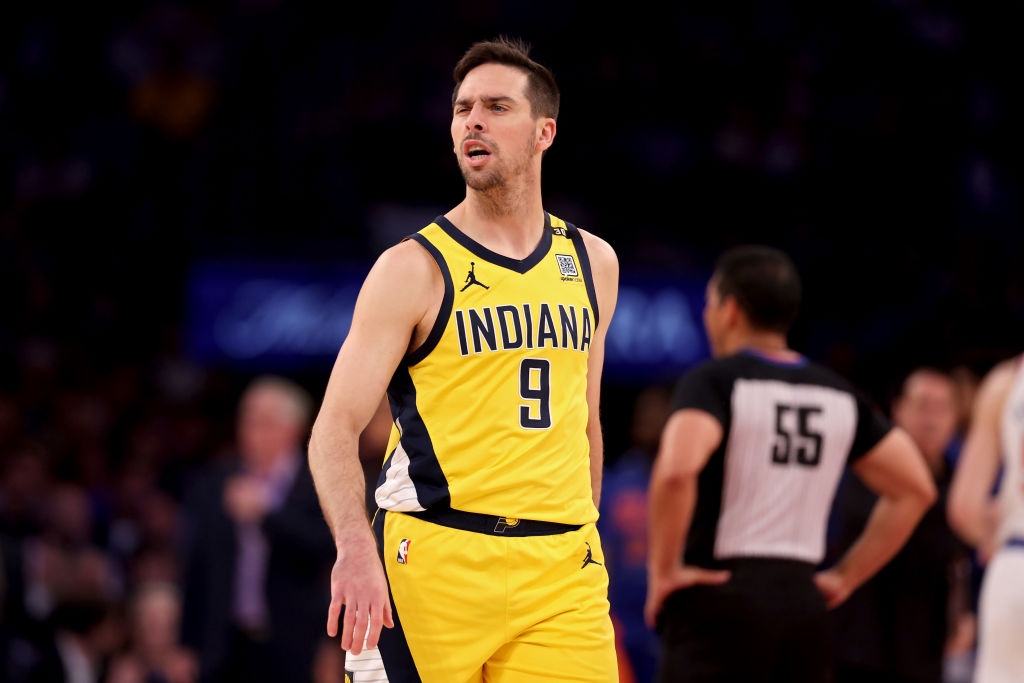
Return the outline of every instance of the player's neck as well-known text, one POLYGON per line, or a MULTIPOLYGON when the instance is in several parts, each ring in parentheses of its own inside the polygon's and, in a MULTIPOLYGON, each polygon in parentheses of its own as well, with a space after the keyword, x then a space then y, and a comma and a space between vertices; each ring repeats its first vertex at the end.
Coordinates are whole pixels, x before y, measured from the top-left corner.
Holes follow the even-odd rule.
POLYGON ((447 218, 470 237, 489 249, 503 255, 518 259, 524 258, 534 251, 541 238, 544 225, 544 210, 538 181, 535 187, 525 185, 509 188, 500 188, 487 192, 480 192, 467 188, 467 198, 447 214, 447 218))

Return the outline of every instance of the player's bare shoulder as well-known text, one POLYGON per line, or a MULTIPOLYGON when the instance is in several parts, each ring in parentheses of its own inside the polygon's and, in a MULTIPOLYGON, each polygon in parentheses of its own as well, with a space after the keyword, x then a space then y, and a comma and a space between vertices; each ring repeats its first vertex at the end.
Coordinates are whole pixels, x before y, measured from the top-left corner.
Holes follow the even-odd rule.
POLYGON ((404 274, 403 280, 417 280, 425 286, 436 274, 439 282, 441 281, 440 274, 433 259, 423 246, 413 239, 406 239, 385 250, 378 259, 374 267, 385 269, 389 274, 394 275, 404 274))
POLYGON ((378 258, 365 279, 357 308, 357 315, 363 313, 375 319, 384 316, 397 319, 400 323, 416 325, 438 307, 444 292, 444 282, 435 262, 428 252, 414 240, 405 240, 385 250, 378 258))
POLYGON ((584 229, 578 229, 583 238, 591 263, 592 268, 598 271, 607 272, 617 276, 618 270, 618 261, 616 253, 610 243, 594 234, 584 229))

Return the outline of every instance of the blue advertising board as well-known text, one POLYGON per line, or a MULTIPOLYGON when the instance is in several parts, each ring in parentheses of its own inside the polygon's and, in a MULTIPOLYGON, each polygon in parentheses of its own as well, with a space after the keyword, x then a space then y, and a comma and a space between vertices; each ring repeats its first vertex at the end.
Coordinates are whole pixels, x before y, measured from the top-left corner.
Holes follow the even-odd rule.
MULTIPOLYGON (((207 264, 193 270, 188 286, 189 346, 192 355, 201 362, 233 365, 260 371, 330 365, 348 332, 357 295, 367 270, 353 267, 332 268, 292 264, 207 264)), ((672 375, 707 357, 708 351, 701 323, 705 278, 690 276, 656 278, 628 272, 621 276, 618 303, 606 343, 605 376, 619 381, 642 380, 672 375)))

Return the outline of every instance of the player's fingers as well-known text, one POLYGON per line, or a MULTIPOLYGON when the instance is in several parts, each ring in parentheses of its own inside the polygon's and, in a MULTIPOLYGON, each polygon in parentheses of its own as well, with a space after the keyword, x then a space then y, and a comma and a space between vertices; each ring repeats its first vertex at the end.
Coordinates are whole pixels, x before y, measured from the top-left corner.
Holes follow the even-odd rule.
POLYGON ((366 649, 372 649, 377 646, 379 638, 383 625, 383 613, 384 615, 383 605, 375 605, 370 608, 368 631, 365 645, 366 649))
POLYGON ((332 597, 328 611, 326 628, 328 636, 333 638, 337 635, 338 627, 338 622, 342 604, 340 599, 332 597))
POLYGON ((358 655, 363 649, 369 624, 369 606, 364 604, 359 606, 356 612, 352 634, 352 642, 351 652, 358 655))
POLYGON ((353 643, 353 628, 356 617, 356 610, 354 604, 347 604, 342 621, 343 625, 341 641, 341 648, 347 651, 352 649, 353 643))
POLYGON ((389 628, 393 628, 394 624, 391 603, 389 598, 387 598, 384 604, 384 610, 383 625, 389 628))

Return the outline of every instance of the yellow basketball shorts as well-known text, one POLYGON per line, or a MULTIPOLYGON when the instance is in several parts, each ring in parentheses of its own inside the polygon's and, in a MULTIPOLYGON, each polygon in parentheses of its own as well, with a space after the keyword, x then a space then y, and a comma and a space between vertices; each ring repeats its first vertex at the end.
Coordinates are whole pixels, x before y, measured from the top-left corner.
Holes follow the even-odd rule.
POLYGON ((375 681, 441 683, 572 681, 613 683, 618 681, 614 636, 607 597, 608 578, 596 525, 571 526, 450 511, 427 518, 380 510, 373 523, 391 592, 395 628, 383 630, 378 648, 347 659, 346 672, 353 683, 375 681))

